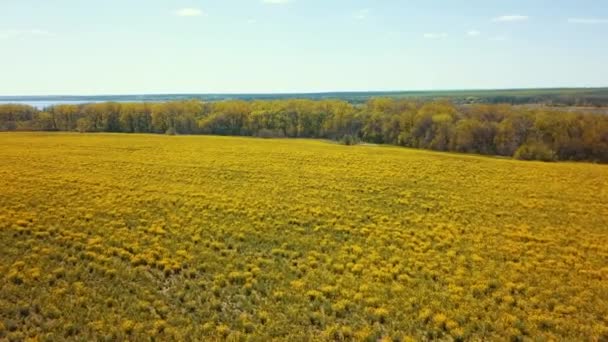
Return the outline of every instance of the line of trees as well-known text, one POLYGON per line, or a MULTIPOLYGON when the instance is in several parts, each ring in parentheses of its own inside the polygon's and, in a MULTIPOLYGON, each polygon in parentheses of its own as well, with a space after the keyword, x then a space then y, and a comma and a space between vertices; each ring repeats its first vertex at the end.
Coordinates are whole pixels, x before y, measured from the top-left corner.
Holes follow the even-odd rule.
POLYGON ((507 105, 456 105, 447 101, 426 102, 385 98, 375 98, 362 105, 356 105, 340 100, 295 100, 203 102, 196 100, 155 103, 118 103, 112 102, 75 105, 57 105, 41 110, 25 105, 14 104, 0 105, 0 130, 23 130, 146 133, 238 135, 268 137, 292 137, 344 139, 350 143, 356 141, 447 151, 508 156, 533 160, 577 160, 608 162, 608 115, 569 112, 545 108, 526 108, 507 105))

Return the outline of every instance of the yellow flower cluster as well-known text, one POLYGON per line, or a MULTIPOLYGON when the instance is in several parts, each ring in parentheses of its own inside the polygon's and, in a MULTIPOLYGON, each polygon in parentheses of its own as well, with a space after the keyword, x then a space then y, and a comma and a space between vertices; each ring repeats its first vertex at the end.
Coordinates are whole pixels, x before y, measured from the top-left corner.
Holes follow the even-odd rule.
POLYGON ((608 167, 599 165, 566 163, 549 164, 371 146, 344 146, 321 141, 145 135, 0 133, 0 340, 232 340, 367 340, 406 341, 431 339, 454 340, 608 340, 608 167))

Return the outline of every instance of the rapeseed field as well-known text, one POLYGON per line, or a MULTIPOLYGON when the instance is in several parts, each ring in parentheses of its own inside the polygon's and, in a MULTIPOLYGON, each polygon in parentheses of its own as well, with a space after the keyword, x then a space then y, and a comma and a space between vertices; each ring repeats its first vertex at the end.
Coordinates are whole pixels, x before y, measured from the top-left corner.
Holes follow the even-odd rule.
POLYGON ((175 340, 288 341, 343 340, 391 341, 434 340, 596 341, 608 339, 608 166, 579 163, 541 163, 373 146, 344 146, 322 141, 210 137, 92 134, 0 133, 0 340, 16 341, 101 340, 171 341, 175 340))

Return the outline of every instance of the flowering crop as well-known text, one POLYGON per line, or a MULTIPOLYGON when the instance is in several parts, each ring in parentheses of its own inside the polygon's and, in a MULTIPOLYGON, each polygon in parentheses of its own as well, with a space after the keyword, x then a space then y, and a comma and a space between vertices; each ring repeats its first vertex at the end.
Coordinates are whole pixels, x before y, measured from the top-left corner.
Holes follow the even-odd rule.
POLYGON ((185 340, 400 340, 607 340, 608 336, 608 167, 599 165, 564 163, 548 164, 375 146, 343 146, 322 141, 149 135, 1 133, 0 139, 0 339, 17 340, 185 340))

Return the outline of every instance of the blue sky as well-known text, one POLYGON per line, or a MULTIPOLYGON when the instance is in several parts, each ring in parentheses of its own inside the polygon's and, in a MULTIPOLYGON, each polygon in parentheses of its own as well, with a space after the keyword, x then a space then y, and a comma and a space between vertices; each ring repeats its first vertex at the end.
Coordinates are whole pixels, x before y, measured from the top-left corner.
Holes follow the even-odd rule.
POLYGON ((608 86, 608 3, 604 0, 253 0, 110 0, 98 1, 64 0, 0 0, 0 95, 176 93, 303 92, 361 90, 424 90, 579 86, 608 86))

